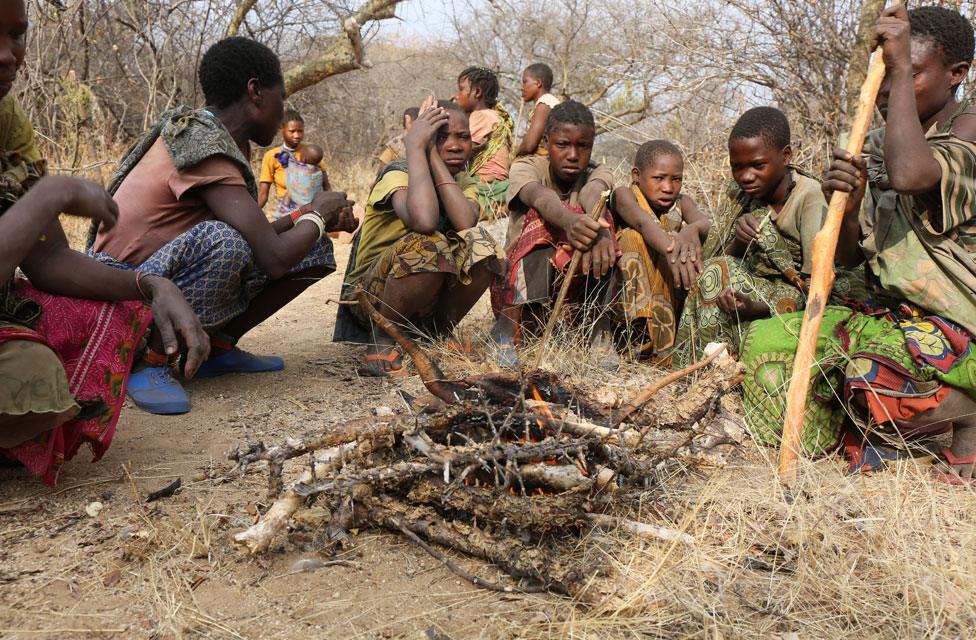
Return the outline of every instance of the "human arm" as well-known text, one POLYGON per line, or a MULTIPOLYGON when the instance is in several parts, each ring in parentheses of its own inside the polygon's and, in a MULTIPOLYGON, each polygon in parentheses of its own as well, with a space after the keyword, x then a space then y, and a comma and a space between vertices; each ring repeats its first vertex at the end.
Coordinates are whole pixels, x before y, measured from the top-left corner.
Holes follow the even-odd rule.
MULTIPOLYGON (((214 184, 198 188, 198 194, 217 219, 226 223, 238 231, 250 246, 257 266, 272 279, 281 278, 305 257, 319 237, 317 226, 309 223, 293 224, 286 218, 272 224, 266 218, 262 210, 244 187, 238 185, 214 184)), ((306 205, 302 210, 319 212, 327 230, 336 230, 351 214, 351 204, 344 193, 323 191, 316 195, 311 205, 306 205)))
POLYGON ((725 254, 734 257, 743 257, 748 247, 760 238, 761 224, 751 213, 746 213, 739 216, 735 222, 733 236, 725 248, 725 254))
POLYGON ((0 257, 20 256, 19 265, 34 285, 44 291, 58 295, 95 300, 145 300, 152 305, 154 323, 161 335, 166 353, 174 355, 182 344, 187 350, 186 375, 190 378, 209 353, 209 341, 199 321, 177 288, 169 280, 156 276, 140 276, 133 272, 110 267, 70 248, 57 216, 61 211, 99 220, 109 228, 114 224, 118 209, 110 196, 99 186, 84 180, 62 176, 51 176, 42 179, 0 218, 0 257), (25 234, 24 218, 30 222, 31 230, 25 234), (13 243, 14 251, 8 251, 7 242, 13 243))
POLYGON ((727 288, 721 292, 716 300, 716 306, 722 311, 728 315, 747 321, 771 316, 771 310, 767 304, 758 300, 754 300, 742 292, 727 288))
POLYGON ((258 192, 258 207, 263 209, 267 202, 269 198, 271 183, 265 182, 259 183, 258 192))
POLYGON ((639 232, 650 249, 660 255, 670 254, 667 263, 673 281, 676 286, 688 289, 692 287, 700 272, 700 241, 698 247, 698 252, 692 261, 685 248, 681 251, 675 251, 677 237, 667 233, 653 216, 649 215, 640 208, 632 191, 627 187, 618 187, 614 193, 616 211, 625 224, 639 232), (682 261, 678 256, 685 256, 682 261))
POLYGON ((911 31, 907 11, 902 4, 884 9, 874 31, 872 46, 882 45, 886 70, 886 79, 890 84, 887 107, 884 152, 885 163, 891 187, 900 194, 915 195, 929 192, 939 187, 942 176, 942 169, 929 147, 919 116, 915 94, 915 76, 911 56, 911 31))
POLYGON ((548 116, 551 109, 548 105, 540 103, 535 106, 527 128, 525 133, 516 151, 516 156, 530 155, 536 153, 544 135, 545 127, 548 116))
POLYGON ((275 149, 271 149, 266 152, 262 158, 261 167, 258 182, 258 207, 263 208, 268 201, 271 189, 274 185, 275 181, 275 172, 279 163, 274 156, 275 149))
POLYGON ((474 227, 478 222, 480 215, 480 206, 475 202, 468 199, 435 148, 431 148, 428 155, 430 171, 439 199, 452 226, 459 231, 474 227))
POLYGON ((691 197, 686 195, 680 195, 678 201, 679 208, 684 224, 683 230, 690 229, 694 231, 698 238, 701 244, 706 240, 711 226, 709 219, 701 210, 691 197))

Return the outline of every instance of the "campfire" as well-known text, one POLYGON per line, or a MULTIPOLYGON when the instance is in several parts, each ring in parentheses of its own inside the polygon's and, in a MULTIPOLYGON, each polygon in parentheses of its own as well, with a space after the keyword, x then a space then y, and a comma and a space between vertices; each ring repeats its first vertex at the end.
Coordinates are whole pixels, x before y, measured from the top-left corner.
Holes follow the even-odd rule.
POLYGON ((713 357, 658 381, 645 392, 617 409, 598 402, 588 393, 547 372, 497 373, 449 382, 422 350, 385 321, 361 295, 360 304, 409 353, 431 396, 415 400, 410 411, 397 415, 369 416, 322 434, 269 447, 258 442, 229 453, 241 474, 262 460, 269 469, 269 493, 274 502, 255 525, 235 536, 235 541, 255 554, 265 552, 301 506, 315 502, 331 514, 324 533, 333 542, 348 540, 349 529, 380 528, 400 534, 438 559, 460 576, 481 587, 502 591, 548 591, 576 595, 603 563, 591 560, 586 564, 573 560, 580 538, 594 527, 620 526, 634 533, 682 539, 682 535, 615 516, 633 507, 641 493, 653 488, 659 467, 696 438, 708 437, 715 443, 714 423, 730 419, 719 407, 719 399, 741 379, 741 366, 730 359, 713 357), (657 390, 701 368, 704 372, 664 415, 640 410, 657 390), (439 550, 445 548, 492 563, 512 578, 511 584, 496 583, 469 573, 439 550), (286 490, 282 474, 289 459, 305 471, 286 490), (663 428, 678 434, 666 444, 649 435, 663 428))

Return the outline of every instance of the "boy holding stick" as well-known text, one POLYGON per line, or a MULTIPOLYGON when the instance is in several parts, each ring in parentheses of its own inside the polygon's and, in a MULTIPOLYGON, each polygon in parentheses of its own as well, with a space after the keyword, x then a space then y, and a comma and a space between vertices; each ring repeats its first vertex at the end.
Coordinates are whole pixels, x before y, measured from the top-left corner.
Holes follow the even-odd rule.
POLYGON ((614 178, 609 168, 589 164, 595 136, 595 123, 591 112, 579 102, 568 101, 554 107, 548 117, 544 141, 549 155, 520 158, 512 165, 507 196, 510 212, 506 251, 508 262, 505 282, 493 290, 493 304, 500 313, 492 333, 498 349, 496 359, 499 366, 514 366, 518 362, 515 343, 531 313, 547 307, 560 285, 560 278, 570 261, 573 249, 584 252, 569 299, 584 304, 595 316, 591 334, 592 347, 605 367, 612 368, 619 363, 612 340, 613 320, 610 309, 618 276, 615 267, 619 254, 609 209, 597 222, 586 215, 598 205, 603 192, 614 189, 614 178))
MULTIPOLYGON (((845 415, 850 414, 860 427, 890 429, 907 438, 953 431, 952 446, 943 452, 950 471, 936 473, 936 479, 953 484, 973 483, 976 454, 976 361, 971 356, 972 336, 976 334, 976 141, 976 111, 956 96, 969 71, 974 52, 973 26, 951 8, 923 7, 907 11, 902 6, 885 9, 875 28, 875 40, 882 45, 887 74, 876 102, 886 125, 868 135, 861 158, 838 149, 824 179, 825 194, 840 190, 850 193, 836 256, 838 266, 867 265, 870 305, 826 308, 816 352, 822 373, 809 388, 802 443, 807 453, 816 454, 837 445, 845 415)), ((795 315, 753 323, 742 350, 749 372, 744 384, 746 407, 757 433, 775 439, 785 406, 785 385, 796 348, 800 318, 795 315)), ((861 467, 862 439, 859 433, 847 436, 853 467, 861 467)))

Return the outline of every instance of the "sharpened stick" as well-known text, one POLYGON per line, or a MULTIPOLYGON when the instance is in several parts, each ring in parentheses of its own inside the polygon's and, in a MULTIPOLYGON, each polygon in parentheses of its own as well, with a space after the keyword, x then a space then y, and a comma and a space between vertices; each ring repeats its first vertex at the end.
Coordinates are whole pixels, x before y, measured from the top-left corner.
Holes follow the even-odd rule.
MULTIPOLYGON (((554 328, 584 252, 574 249, 571 260, 563 274, 564 279, 541 340, 539 350, 534 362, 532 369, 537 370, 540 366, 546 345, 551 337, 554 328)), ((593 210, 589 213, 589 217, 596 222, 603 214, 610 196, 610 190, 605 190, 601 195, 593 210)))
MULTIPOLYGON (((842 221, 849 196, 849 192, 835 191, 832 195, 823 228, 814 237, 812 251, 812 270, 808 296, 800 333, 787 400, 778 470, 781 482, 792 482, 796 475, 796 463, 802 444, 806 398, 814 365, 816 344, 824 312, 834 280, 834 260, 842 221)), ((846 150, 853 156, 860 155, 867 132, 873 117, 875 102, 886 70, 880 46, 875 52, 862 87, 857 109, 846 150)))

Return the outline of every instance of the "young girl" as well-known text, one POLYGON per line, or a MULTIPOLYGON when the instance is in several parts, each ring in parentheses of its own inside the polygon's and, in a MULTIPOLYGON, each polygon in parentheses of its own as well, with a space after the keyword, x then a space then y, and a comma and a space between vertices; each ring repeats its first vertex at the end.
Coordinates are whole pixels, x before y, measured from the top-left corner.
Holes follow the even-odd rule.
MULTIPOLYGON (((361 287, 384 316, 393 322, 435 336, 447 335, 484 293, 498 267, 496 246, 490 235, 477 225, 481 213, 476 192, 477 181, 464 171, 473 148, 467 115, 454 103, 427 98, 418 117, 405 135, 406 163, 394 162, 382 170, 367 200, 363 224, 345 280, 343 298, 352 301, 361 287)), ((347 308, 361 329, 370 331, 363 372, 377 376, 406 374, 401 355, 392 338, 373 325, 363 309, 356 306, 347 308)), ((352 338, 348 327, 338 326, 350 319, 342 313, 337 321, 337 339, 352 338)))
POLYGON ((622 253, 619 263, 622 276, 622 308, 630 333, 637 338, 641 355, 666 365, 674 342, 681 301, 676 290, 691 288, 702 269, 701 249, 710 227, 708 220, 690 197, 681 193, 684 167, 682 154, 676 146, 664 140, 653 140, 640 146, 635 156, 631 186, 616 189, 612 208, 621 226, 616 236, 622 253))
POLYGON ((551 68, 543 63, 535 63, 527 67, 523 72, 521 80, 522 101, 535 103, 526 131, 516 152, 516 156, 532 155, 536 154, 545 155, 546 149, 540 146, 544 133, 546 123, 550 110, 560 103, 559 99, 551 93, 553 82, 553 73, 551 68))
POLYGON ((508 185, 509 169, 511 164, 513 124, 511 116, 497 101, 499 90, 498 77, 490 70, 483 67, 470 67, 461 72, 458 78, 458 91, 454 99, 458 105, 469 117, 473 151, 468 172, 480 181, 479 192, 485 212, 492 218, 497 217, 500 212, 508 185))

